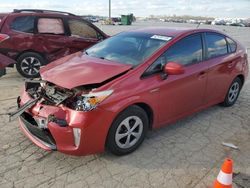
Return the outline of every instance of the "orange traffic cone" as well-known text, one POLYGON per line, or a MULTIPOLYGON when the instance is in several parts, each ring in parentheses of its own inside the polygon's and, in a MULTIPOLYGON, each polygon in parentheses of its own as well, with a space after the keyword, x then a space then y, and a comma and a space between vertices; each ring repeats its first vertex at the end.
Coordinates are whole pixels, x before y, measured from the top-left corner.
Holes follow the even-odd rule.
POLYGON ((219 175, 218 175, 213 188, 232 188, 232 181, 233 165, 233 160, 232 160, 228 158, 224 160, 224 162, 219 173, 219 175))

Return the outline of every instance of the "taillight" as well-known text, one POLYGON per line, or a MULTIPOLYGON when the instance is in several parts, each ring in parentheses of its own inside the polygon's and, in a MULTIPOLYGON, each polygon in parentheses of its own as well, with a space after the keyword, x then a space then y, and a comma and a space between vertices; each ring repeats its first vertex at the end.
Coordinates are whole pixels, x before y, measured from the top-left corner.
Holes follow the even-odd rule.
POLYGON ((8 39, 10 37, 8 35, 4 34, 0 34, 0 43, 8 39))

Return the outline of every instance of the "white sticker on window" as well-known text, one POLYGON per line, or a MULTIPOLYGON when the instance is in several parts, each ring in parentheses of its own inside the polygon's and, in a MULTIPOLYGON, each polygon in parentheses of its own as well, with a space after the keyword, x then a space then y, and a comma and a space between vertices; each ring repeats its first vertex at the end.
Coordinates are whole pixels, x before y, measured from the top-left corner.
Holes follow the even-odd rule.
POLYGON ((154 35, 150 38, 155 39, 167 41, 171 40, 173 38, 171 37, 159 35, 154 35))

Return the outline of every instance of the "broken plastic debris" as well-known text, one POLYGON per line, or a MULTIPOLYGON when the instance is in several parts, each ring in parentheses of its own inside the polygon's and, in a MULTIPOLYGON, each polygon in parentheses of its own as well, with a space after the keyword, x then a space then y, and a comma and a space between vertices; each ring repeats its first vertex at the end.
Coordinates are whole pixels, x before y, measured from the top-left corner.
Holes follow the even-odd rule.
POLYGON ((8 144, 4 145, 3 144, 2 149, 4 149, 5 150, 9 148, 11 146, 8 144))
POLYGON ((231 143, 227 143, 223 142, 222 145, 235 149, 238 149, 238 147, 231 143))

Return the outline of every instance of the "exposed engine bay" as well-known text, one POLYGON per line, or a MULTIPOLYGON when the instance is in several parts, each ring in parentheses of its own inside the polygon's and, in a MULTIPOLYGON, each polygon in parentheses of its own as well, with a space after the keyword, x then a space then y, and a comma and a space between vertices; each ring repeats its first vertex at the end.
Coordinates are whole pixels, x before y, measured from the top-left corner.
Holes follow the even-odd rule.
POLYGON ((93 91, 100 86, 106 82, 104 82, 99 84, 95 84, 80 86, 76 88, 70 89, 60 87, 50 82, 39 79, 35 80, 27 80, 25 83, 25 90, 32 99, 28 101, 20 107, 19 101, 20 103, 20 96, 18 99, 18 110, 9 114, 9 120, 12 121, 34 105, 38 102, 41 104, 54 106, 58 106, 62 105, 73 110, 86 112, 94 109, 106 98, 113 93, 113 90, 108 90, 97 92, 93 91))
POLYGON ((41 80, 30 80, 25 82, 25 89, 28 94, 33 98, 42 98, 46 104, 58 105, 68 98, 73 96, 74 94, 74 92, 69 90, 57 87, 52 84, 46 82, 41 80))
POLYGON ((63 104, 68 107, 75 110, 80 110, 78 105, 77 107, 77 104, 78 99, 82 98, 81 94, 87 93, 92 90, 90 89, 81 87, 70 90, 68 89, 62 88, 51 83, 41 80, 27 80, 25 84, 25 89, 26 91, 33 99, 40 98, 42 104, 59 106, 57 105, 63 104))

